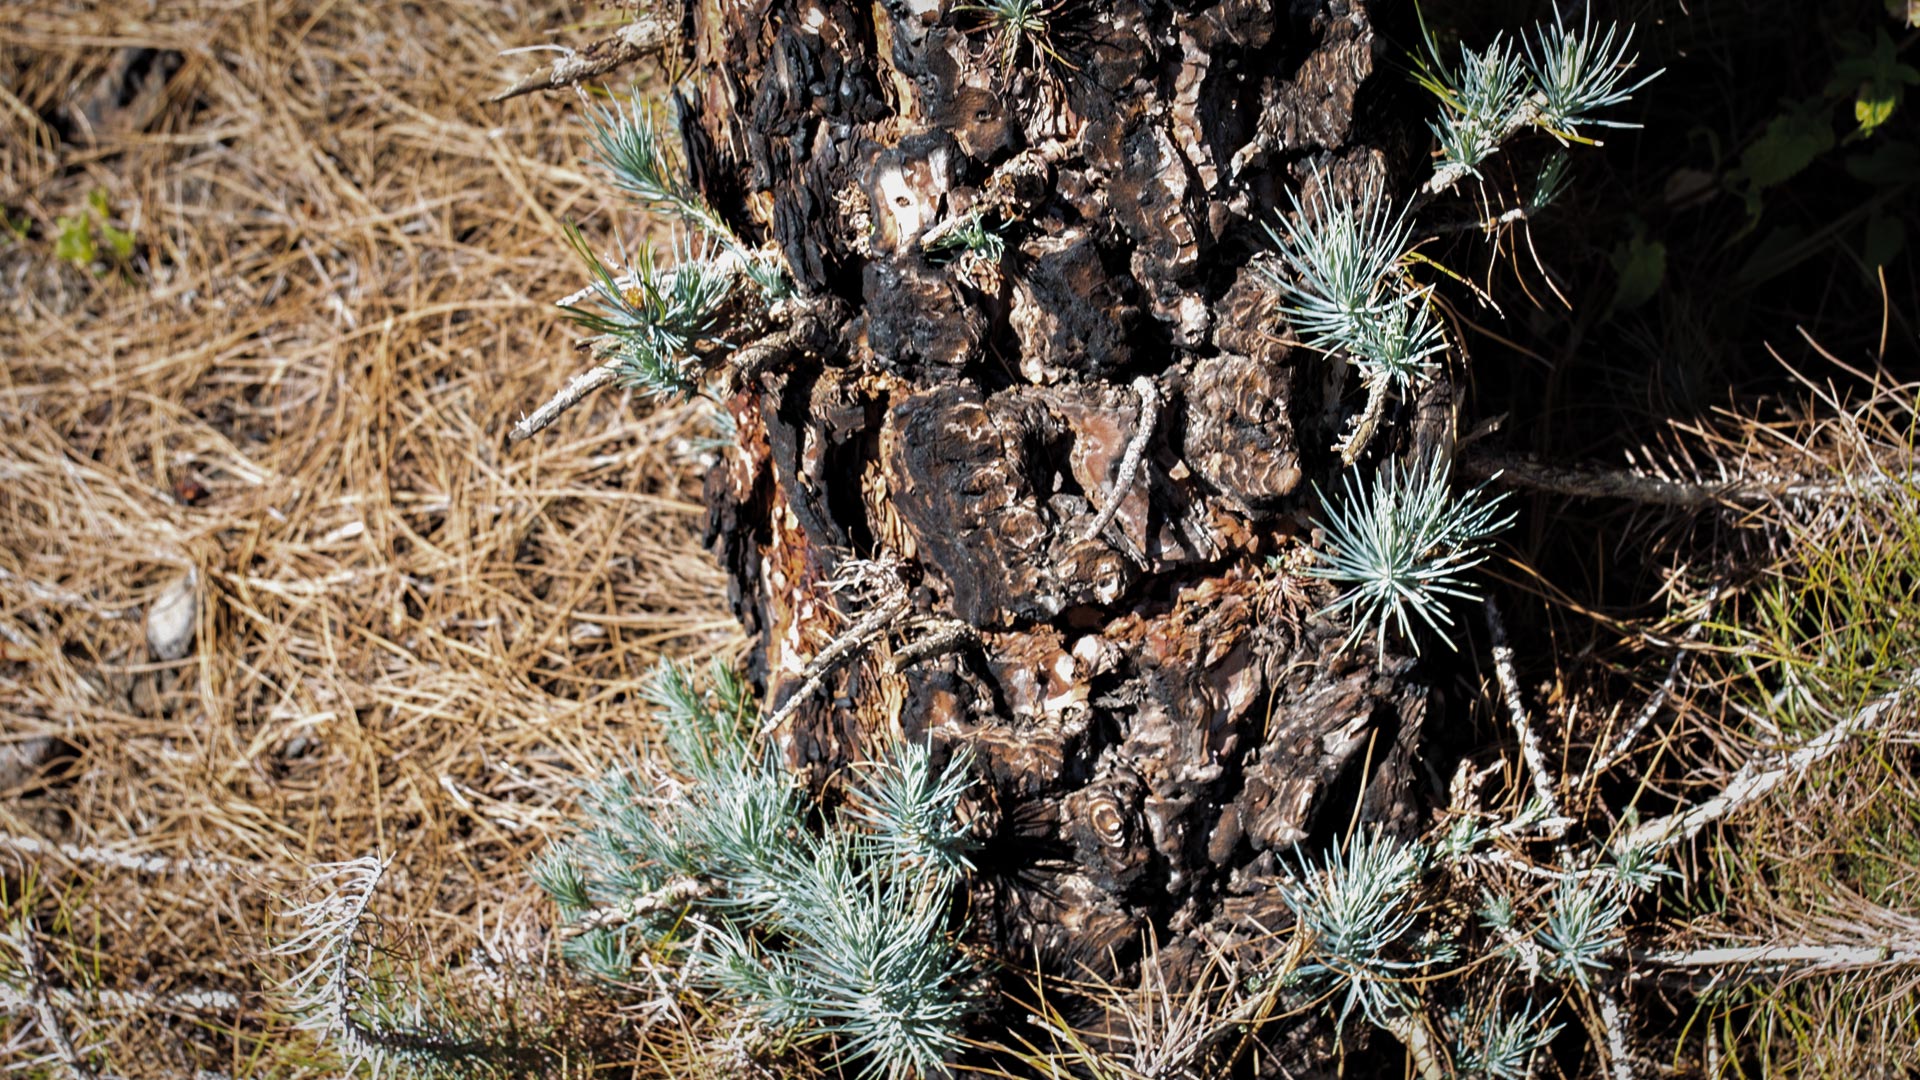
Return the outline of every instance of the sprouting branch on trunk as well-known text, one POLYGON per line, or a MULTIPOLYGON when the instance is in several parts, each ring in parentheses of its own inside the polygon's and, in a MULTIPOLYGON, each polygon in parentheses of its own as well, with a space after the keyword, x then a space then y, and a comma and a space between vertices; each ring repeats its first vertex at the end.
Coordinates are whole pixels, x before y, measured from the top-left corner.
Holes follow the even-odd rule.
POLYGON ((1686 810, 1645 822, 1613 843, 1614 852, 1636 850, 1655 852, 1695 836, 1702 828, 1762 799, 1785 782, 1803 775, 1808 769, 1845 748, 1854 737, 1887 725, 1915 691, 1920 689, 1920 669, 1909 669, 1896 686, 1876 697, 1858 712, 1844 719, 1787 754, 1767 753, 1748 761, 1719 794, 1686 810))
POLYGON ((569 51, 544 70, 531 73, 508 89, 488 99, 489 103, 500 103, 532 92, 564 88, 595 78, 670 47, 678 40, 679 20, 657 12, 643 11, 614 34, 577 52, 569 51))
POLYGON ((1049 175, 1052 165, 1068 155, 1069 147, 1058 141, 1050 141, 1021 152, 997 167, 985 184, 980 195, 967 211, 931 225, 918 237, 918 244, 926 251, 938 251, 956 233, 974 227, 984 218, 993 217, 1011 221, 1023 219, 1046 195, 1050 187, 1049 175))
POLYGON ((617 274, 593 260, 597 281, 558 302, 598 335, 588 341, 593 358, 611 357, 572 377, 564 387, 509 430, 508 444, 521 442, 549 426, 591 394, 623 378, 646 379, 646 386, 656 390, 692 388, 714 357, 729 356, 737 367, 758 369, 792 348, 796 326, 779 326, 790 312, 797 317, 808 313, 804 306, 785 300, 764 311, 754 306, 758 254, 738 248, 726 248, 708 258, 691 258, 670 269, 654 269, 650 258, 642 258, 633 269, 617 274), (736 350, 723 339, 740 331, 765 331, 770 324, 774 330, 736 350), (700 369, 690 373, 666 371, 662 365, 680 365, 687 358, 700 369), (604 314, 581 315, 581 303, 596 299, 604 314))

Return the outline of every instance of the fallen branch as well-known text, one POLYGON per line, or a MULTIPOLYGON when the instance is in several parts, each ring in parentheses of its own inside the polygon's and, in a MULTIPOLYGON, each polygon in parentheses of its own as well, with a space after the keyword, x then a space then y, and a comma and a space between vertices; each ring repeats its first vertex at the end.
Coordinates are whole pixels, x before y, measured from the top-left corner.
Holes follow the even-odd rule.
POLYGON ((1855 736, 1885 725, 1893 714, 1920 685, 1920 669, 1912 669, 1893 688, 1875 698, 1862 709, 1783 757, 1776 753, 1764 754, 1746 763, 1721 793, 1687 810, 1645 822, 1613 843, 1615 853, 1639 849, 1652 853, 1693 837, 1705 826, 1762 799, 1780 785, 1805 773, 1810 767, 1843 749, 1855 736))
POLYGON ((1920 940, 1902 939, 1879 945, 1840 944, 1807 944, 1712 948, 1693 950, 1637 951, 1633 957, 1635 963, 1663 968, 1720 972, 1729 969, 1760 969, 1777 973, 1807 974, 1840 972, 1872 967, 1920 965, 1920 940))
MULTIPOLYGON (((196 988, 159 993, 135 991, 101 990, 85 993, 63 988, 47 987, 44 992, 51 1003, 70 1009, 90 1008, 100 1012, 122 1015, 164 1013, 196 1015, 238 1013, 243 1007, 241 996, 232 992, 208 988, 196 988)), ((0 982, 0 1016, 15 1015, 36 1008, 30 994, 0 982)))
POLYGON ((1626 1015, 1621 1001, 1610 991, 1602 987, 1595 987, 1594 992, 1600 1020, 1605 1032, 1611 1076, 1615 1080, 1634 1080, 1635 1074, 1630 1053, 1626 1015))
POLYGON ((52 1047, 71 1080, 92 1080, 94 1073, 76 1049, 52 1006, 46 974, 45 957, 33 928, 22 922, 16 924, 11 936, 21 956, 27 982, 26 1003, 34 1015, 43 1036, 52 1047))
POLYGON ((633 22, 623 27, 612 36, 589 45, 586 49, 568 54, 556 60, 544 71, 527 76, 508 89, 488 99, 489 103, 500 103, 532 92, 564 88, 604 74, 670 47, 677 41, 680 26, 677 14, 671 19, 654 12, 639 12, 633 22))
MULTIPOLYGON (((1666 703, 1680 679, 1685 661, 1690 654, 1684 646, 1697 640, 1706 626, 1707 619, 1704 615, 1691 625, 1683 636, 1661 684, 1609 750, 1590 761, 1579 782, 1580 787, 1588 786, 1607 770, 1627 757, 1639 737, 1666 703)), ((1705 602, 1709 611, 1721 592, 1717 586, 1709 594, 1705 602)))
POLYGON ((210 877, 229 877, 250 874, 273 873, 267 868, 205 856, 168 857, 155 855, 137 855, 96 847, 47 842, 33 837, 0 833, 0 849, 26 855, 56 858, 71 864, 98 866, 156 876, 195 874, 210 877))
POLYGON ((1462 456, 1462 472, 1471 479, 1485 481, 1499 475, 1508 484, 1546 493, 1585 498, 1613 498, 1653 505, 1695 509, 1721 503, 1749 506, 1786 502, 1824 502, 1881 495, 1920 483, 1920 469, 1900 475, 1843 476, 1829 481, 1798 477, 1780 480, 1744 479, 1713 483, 1669 480, 1628 469, 1605 467, 1588 463, 1547 463, 1531 456, 1476 449, 1462 456))

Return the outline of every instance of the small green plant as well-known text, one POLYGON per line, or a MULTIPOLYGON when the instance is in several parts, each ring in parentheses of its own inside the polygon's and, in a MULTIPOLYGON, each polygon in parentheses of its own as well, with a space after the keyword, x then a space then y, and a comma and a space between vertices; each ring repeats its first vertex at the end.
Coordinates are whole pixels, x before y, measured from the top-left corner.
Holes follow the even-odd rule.
POLYGON ((1552 132, 1569 137, 1582 125, 1629 129, 1638 125, 1601 119, 1595 115, 1599 110, 1620 106, 1664 71, 1656 71, 1627 86, 1626 81, 1638 58, 1629 52, 1635 29, 1610 23, 1597 38, 1592 22, 1590 5, 1585 9, 1579 30, 1568 29, 1556 3, 1552 28, 1540 24, 1532 40, 1525 42, 1527 72, 1531 80, 1538 116, 1536 123, 1552 132))
POLYGON ((1551 1003, 1536 1009, 1529 1000, 1517 1011, 1508 1012, 1497 1004, 1476 1022, 1456 1016, 1455 1027, 1463 1034, 1455 1053, 1455 1062, 1459 1075, 1500 1080, 1524 1080, 1533 1075, 1533 1060, 1537 1052, 1552 1042, 1565 1025, 1547 1023, 1553 1011, 1551 1003))
POLYGON ((1362 829, 1329 851, 1322 866, 1300 855, 1300 876, 1282 885, 1282 895, 1309 940, 1309 955, 1291 974, 1305 989, 1332 993, 1337 1017, 1343 1022, 1357 1009, 1376 1026, 1399 1034, 1409 1015, 1419 1012, 1418 999, 1409 988, 1410 979, 1454 958, 1449 938, 1434 935, 1421 881, 1430 870, 1431 854, 1425 845, 1362 829))
POLYGON ((1463 49, 1458 66, 1449 70, 1436 58, 1432 61, 1436 84, 1448 91, 1440 96, 1446 107, 1438 121, 1428 124, 1438 139, 1445 159, 1466 167, 1478 176, 1477 166, 1496 151, 1509 134, 1525 98, 1522 63, 1503 36, 1499 36, 1483 51, 1463 49))
POLYGON ((927 245, 929 252, 977 256, 991 262, 999 262, 1004 256, 1006 245, 1004 237, 975 210, 967 214, 955 228, 943 233, 927 245))
POLYGON ((1343 498, 1337 505, 1321 493, 1327 546, 1314 549, 1315 562, 1306 573, 1351 587, 1321 614, 1350 612, 1353 624, 1345 645, 1349 647, 1371 629, 1379 655, 1384 657, 1390 625, 1418 651, 1419 645, 1410 613, 1452 645, 1444 630, 1453 624, 1448 608, 1449 599, 1479 599, 1460 575, 1485 560, 1488 538, 1512 523, 1513 515, 1498 513, 1505 494, 1488 494, 1485 482, 1456 498, 1450 491, 1448 464, 1438 456, 1404 468, 1392 460, 1370 481, 1356 481, 1350 473, 1342 478, 1343 498))
POLYGON ((1557 886, 1544 923, 1535 933, 1535 938, 1547 955, 1545 967, 1548 974, 1573 981, 1586 989, 1596 974, 1609 969, 1607 958, 1621 943, 1620 929, 1625 916, 1625 903, 1615 890, 1570 876, 1562 879, 1557 886))
POLYGON ((82 269, 94 269, 104 273, 107 267, 95 265, 106 261, 114 265, 125 265, 131 260, 136 244, 134 232, 114 226, 107 192, 100 187, 89 192, 87 208, 73 215, 62 215, 56 219, 55 257, 82 269))

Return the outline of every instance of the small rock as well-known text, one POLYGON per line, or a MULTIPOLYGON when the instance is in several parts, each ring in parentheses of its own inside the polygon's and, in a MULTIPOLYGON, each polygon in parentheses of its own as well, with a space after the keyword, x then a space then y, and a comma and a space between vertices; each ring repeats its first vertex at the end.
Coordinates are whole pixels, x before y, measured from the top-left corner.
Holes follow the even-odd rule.
POLYGON ((39 736, 14 742, 0 743, 0 790, 11 790, 33 779, 53 756, 55 747, 54 739, 49 736, 39 736))
POLYGON ((149 608, 146 621, 146 632, 150 649, 157 658, 166 661, 180 660, 191 650, 195 634, 198 615, 197 572, 190 570, 162 591, 149 608))

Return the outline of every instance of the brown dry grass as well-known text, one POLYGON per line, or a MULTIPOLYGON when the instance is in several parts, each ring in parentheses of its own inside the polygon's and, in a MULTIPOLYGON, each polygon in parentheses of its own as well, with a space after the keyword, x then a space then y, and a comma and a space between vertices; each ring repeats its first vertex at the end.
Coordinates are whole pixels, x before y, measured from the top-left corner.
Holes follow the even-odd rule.
MULTIPOLYGON (((572 779, 641 742, 648 719, 632 688, 659 655, 700 656, 737 645, 718 572, 699 550, 699 407, 644 410, 609 394, 533 442, 505 451, 504 427, 556 386, 576 360, 550 302, 582 280, 560 240, 562 220, 605 219, 607 193, 580 169, 581 131, 561 98, 478 104, 538 57, 497 57, 582 14, 564 2, 409 5, 162 0, 11 6, 0 27, 0 207, 33 230, 0 251, 0 741, 19 748, 50 735, 64 748, 36 774, 0 778, 0 865, 11 915, 29 882, 56 989, 260 988, 274 901, 312 863, 378 852, 394 857, 387 907, 441 956, 483 940, 536 942, 545 917, 522 872, 573 794, 572 779), (140 241, 135 265, 96 275, 54 258, 57 217, 81 209, 95 187, 140 241), (202 599, 193 651, 178 663, 150 658, 142 612, 164 587, 191 569, 202 599), (154 876, 19 851, 19 838, 237 865, 154 876), (137 48, 177 51, 181 67, 119 104, 111 75, 137 48)), ((292 1070, 305 1052, 283 1039, 259 997, 237 1013, 197 1017, 75 1006, 61 1016, 95 1063, 125 1075, 262 1074, 292 1070)), ((20 1015, 0 1023, 24 1058, 47 1051, 40 1034, 20 1015)))

